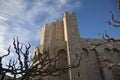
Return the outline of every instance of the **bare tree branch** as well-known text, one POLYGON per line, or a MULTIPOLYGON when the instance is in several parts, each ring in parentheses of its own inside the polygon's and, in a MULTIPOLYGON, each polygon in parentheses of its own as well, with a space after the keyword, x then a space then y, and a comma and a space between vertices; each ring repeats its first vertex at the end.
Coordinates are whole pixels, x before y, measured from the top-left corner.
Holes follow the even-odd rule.
POLYGON ((9 55, 10 53, 10 46, 8 49, 8 54, 4 55, 5 56, 0 57, 0 74, 3 74, 3 78, 4 77, 6 73, 10 73, 14 76, 13 79, 17 79, 18 75, 20 75, 21 80, 28 80, 31 76, 35 77, 36 76, 41 76, 39 77, 51 75, 52 76, 57 76, 63 73, 64 72, 68 71, 68 69, 72 69, 78 67, 80 64, 80 60, 81 60, 77 55, 76 58, 74 61, 74 64, 61 67, 58 67, 59 55, 62 55, 55 52, 52 54, 54 54, 51 58, 50 55, 52 53, 49 53, 49 49, 46 50, 48 51, 43 51, 43 52, 42 54, 39 50, 37 55, 36 52, 33 59, 30 58, 30 54, 29 49, 30 51, 31 46, 30 44, 26 45, 20 44, 19 40, 14 38, 13 40, 13 44, 15 52, 14 54, 17 55, 16 58, 17 59, 10 59, 10 60, 6 66, 8 68, 3 68, 2 63, 2 58, 4 58, 4 57, 9 55))
MULTIPOLYGON (((111 19, 113 21, 107 21, 107 23, 111 26, 118 28, 120 27, 120 21, 115 19, 115 17, 112 11, 110 9, 111 19)), ((120 1, 119 0, 119 2, 120 2, 120 1)))

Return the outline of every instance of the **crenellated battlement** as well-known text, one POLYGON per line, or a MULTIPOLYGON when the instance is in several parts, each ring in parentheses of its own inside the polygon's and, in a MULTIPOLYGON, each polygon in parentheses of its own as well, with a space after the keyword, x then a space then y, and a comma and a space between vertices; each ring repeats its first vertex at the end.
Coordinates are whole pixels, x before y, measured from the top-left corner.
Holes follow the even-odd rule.
POLYGON ((101 39, 97 39, 85 38, 80 38, 80 41, 83 43, 89 42, 94 43, 100 43, 104 41, 101 39))
POLYGON ((79 67, 74 69, 75 70, 69 70, 68 73, 62 74, 63 75, 56 77, 58 78, 49 76, 49 79, 44 79, 47 80, 102 80, 101 74, 102 75, 104 75, 106 78, 106 80, 115 80, 113 79, 112 78, 112 72, 107 69, 107 66, 106 68, 102 68, 100 65, 99 57, 104 57, 107 59, 109 59, 114 62, 120 62, 120 58, 118 54, 119 53, 120 53, 120 43, 118 42, 110 42, 106 44, 104 44, 107 40, 99 39, 84 38, 80 38, 80 36, 77 23, 76 16, 74 12, 70 13, 69 12, 65 12, 62 20, 57 21, 47 24, 44 25, 41 30, 41 41, 40 45, 35 48, 35 52, 43 51, 49 48, 51 53, 50 56, 55 53, 54 50, 55 49, 57 48, 57 50, 56 52, 60 50, 63 50, 67 53, 64 53, 65 55, 61 57, 61 62, 59 62, 63 65, 68 65, 72 64, 73 61, 74 63, 74 59, 79 56, 80 57, 82 58, 81 62, 79 67), (97 47, 93 44, 97 44, 101 43, 103 42, 103 44, 98 47, 93 50, 93 47, 97 47), (100 70, 104 70, 104 74, 102 74, 101 73, 100 70), (114 50, 111 49, 116 49, 116 51, 114 50), (62 59, 65 58, 66 60, 62 59), (115 54, 110 54, 113 53, 115 54), (74 55, 77 54, 76 56, 74 55), (118 47, 119 49, 117 49, 118 47))
POLYGON ((74 14, 76 13, 72 12, 70 13, 66 11, 64 14, 64 16, 76 15, 74 14))

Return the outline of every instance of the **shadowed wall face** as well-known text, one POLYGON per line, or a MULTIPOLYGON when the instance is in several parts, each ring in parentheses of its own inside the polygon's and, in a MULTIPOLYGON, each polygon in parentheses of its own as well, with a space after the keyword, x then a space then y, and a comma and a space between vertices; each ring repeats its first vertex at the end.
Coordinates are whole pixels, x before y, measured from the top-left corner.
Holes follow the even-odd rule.
MULTIPOLYGON (((67 53, 64 49, 60 49, 58 52, 59 55, 58 60, 58 67, 63 68, 67 67, 69 65, 65 63, 67 63, 67 53)), ((59 79, 57 80, 68 80, 68 71, 66 69, 66 71, 59 75, 59 79)))
POLYGON ((96 39, 84 39, 80 38, 78 28, 77 22, 76 18, 75 13, 71 13, 65 12, 63 19, 63 20, 50 23, 51 24, 47 24, 42 28, 41 42, 40 46, 38 46, 40 50, 37 51, 42 51, 48 49, 49 47, 50 52, 50 56, 51 56, 57 53, 59 54, 58 63, 58 67, 64 67, 72 64, 73 63, 75 58, 76 58, 75 54, 77 54, 77 56, 81 56, 82 59, 80 63, 80 66, 74 69, 67 71, 69 72, 64 72, 64 73, 56 77, 54 77, 48 76, 47 79, 50 80, 111 80, 118 80, 120 79, 119 75, 120 75, 118 67, 113 67, 110 71, 107 66, 102 67, 104 66, 102 65, 106 65, 106 62, 101 62, 101 58, 102 60, 103 58, 111 60, 111 61, 116 63, 120 62, 120 48, 120 42, 111 42, 105 45, 100 46, 93 50, 92 49, 94 46, 89 43, 98 44, 99 44, 105 41, 102 40, 96 39), (113 49, 114 48, 119 48, 118 50, 115 50, 111 51, 111 45, 113 49), (56 52, 53 51, 56 49, 56 52), (110 53, 112 52, 113 54, 110 53))

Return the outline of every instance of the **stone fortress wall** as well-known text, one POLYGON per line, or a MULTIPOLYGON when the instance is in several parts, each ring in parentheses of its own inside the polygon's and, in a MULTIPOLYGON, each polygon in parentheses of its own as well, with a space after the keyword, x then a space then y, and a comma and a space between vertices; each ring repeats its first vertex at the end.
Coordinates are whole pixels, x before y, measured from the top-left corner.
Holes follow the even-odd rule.
MULTIPOLYGON (((44 80, 119 80, 120 78, 120 72, 118 67, 116 67, 112 69, 108 69, 107 64, 108 66, 109 62, 110 61, 114 63, 119 63, 120 61, 120 42, 110 42, 106 44, 104 44, 100 46, 95 49, 91 49, 95 46, 90 44, 90 43, 94 44, 98 44, 102 42, 104 42, 104 40, 94 39, 86 39, 80 38, 78 28, 76 17, 75 13, 71 13, 65 12, 64 15, 63 20, 50 23, 43 26, 41 32, 41 40, 40 45, 35 48, 36 53, 39 49, 39 51, 43 51, 49 48, 51 53, 54 53, 54 49, 57 49, 57 52, 64 50, 64 57, 61 57, 62 60, 61 61, 63 65, 68 65, 72 64, 75 58, 76 58, 75 55, 76 54, 82 58, 81 63, 79 67, 68 71, 68 73, 63 74, 57 77, 53 77, 49 76, 44 80), (109 61, 103 61, 105 60, 109 60, 109 61), (112 49, 114 48, 115 50, 112 49)), ((52 55, 54 54, 50 54, 52 55)))
POLYGON ((83 66, 82 64, 85 64, 83 65, 88 67, 84 68, 86 69, 82 69, 79 71, 83 70, 83 73, 81 73, 81 76, 82 80, 87 80, 87 79, 91 80, 119 80, 120 78, 120 67, 118 66, 114 66, 110 68, 110 66, 113 64, 117 64, 115 63, 119 64, 120 62, 120 44, 119 40, 118 42, 108 42, 107 41, 105 40, 89 39, 83 39, 81 40, 82 44, 81 42, 82 50, 82 56, 81 66, 83 66), (90 49, 94 47, 94 46, 89 44, 89 42, 95 44, 104 43, 106 42, 108 43, 104 44, 103 44, 99 46, 94 50, 90 49), (83 74, 84 73, 85 73, 85 77, 83 77, 83 74), (86 79, 84 78, 88 78, 86 79))

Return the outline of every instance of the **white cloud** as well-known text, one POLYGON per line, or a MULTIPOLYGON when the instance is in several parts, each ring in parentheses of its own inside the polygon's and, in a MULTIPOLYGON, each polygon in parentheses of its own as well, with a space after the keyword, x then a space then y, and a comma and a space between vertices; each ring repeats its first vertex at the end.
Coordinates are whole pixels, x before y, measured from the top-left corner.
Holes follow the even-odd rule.
POLYGON ((35 41, 38 41, 39 39, 40 27, 44 24, 54 21, 61 18, 63 16, 63 12, 66 11, 72 11, 80 5, 80 0, 33 0, 33 2, 31 2, 28 0, 0 0, 0 52, 1 50, 0 54, 2 53, 6 53, 6 49, 8 48, 9 44, 11 44, 13 38, 15 37, 19 37, 20 41, 25 42, 32 42, 33 48, 35 44, 34 40, 35 41))
POLYGON ((64 5, 66 2, 66 0, 59 0, 62 5, 64 5))
POLYGON ((10 16, 10 17, 15 15, 18 14, 23 11, 24 8, 25 10, 25 5, 23 0, 0 0, 0 15, 3 14, 1 15, 6 15, 10 16))
POLYGON ((5 36, 7 31, 7 27, 2 25, 0 25, 0 55, 2 55, 6 53, 5 47, 6 48, 5 40, 5 36))
POLYGON ((0 20, 2 20, 6 21, 8 19, 2 16, 0 16, 0 20))

